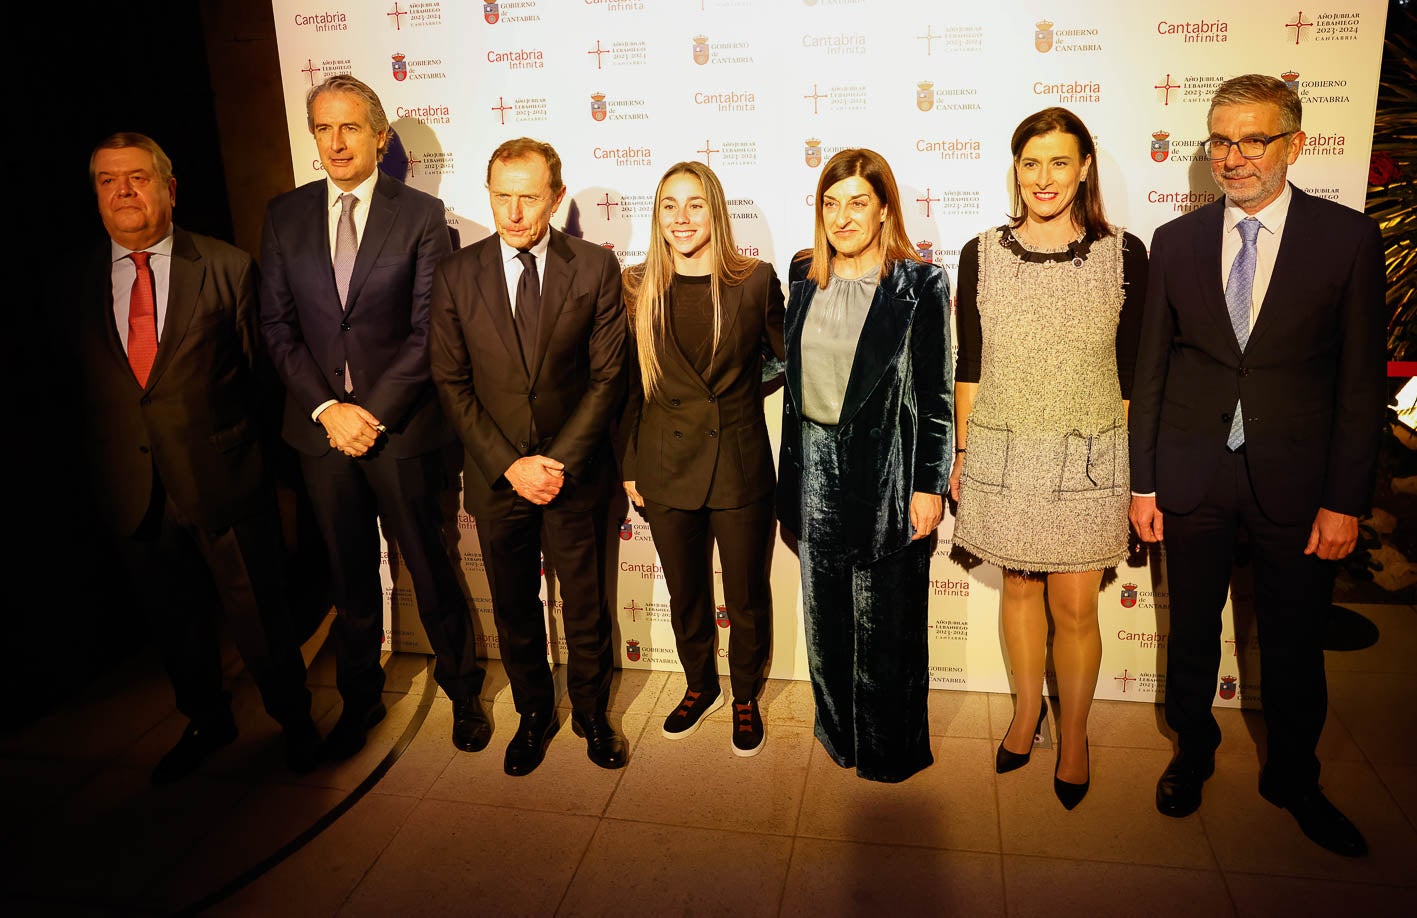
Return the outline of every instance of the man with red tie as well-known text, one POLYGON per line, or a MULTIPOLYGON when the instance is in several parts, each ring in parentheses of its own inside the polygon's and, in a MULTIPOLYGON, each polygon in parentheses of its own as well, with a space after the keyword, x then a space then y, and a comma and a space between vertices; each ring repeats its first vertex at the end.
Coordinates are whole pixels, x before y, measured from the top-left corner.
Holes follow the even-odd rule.
POLYGON ((249 255, 229 244, 173 226, 176 183, 170 160, 155 142, 140 133, 118 133, 101 142, 90 159, 90 174, 108 241, 96 252, 81 278, 83 292, 72 317, 79 367, 83 433, 93 475, 97 514, 110 526, 141 603, 149 613, 180 711, 190 719, 183 736, 151 772, 154 783, 170 783, 188 775, 238 734, 222 676, 217 599, 225 613, 232 636, 271 716, 283 726, 287 765, 302 774, 317 764, 319 739, 311 717, 304 662, 287 607, 275 491, 262 451, 255 267, 249 255))

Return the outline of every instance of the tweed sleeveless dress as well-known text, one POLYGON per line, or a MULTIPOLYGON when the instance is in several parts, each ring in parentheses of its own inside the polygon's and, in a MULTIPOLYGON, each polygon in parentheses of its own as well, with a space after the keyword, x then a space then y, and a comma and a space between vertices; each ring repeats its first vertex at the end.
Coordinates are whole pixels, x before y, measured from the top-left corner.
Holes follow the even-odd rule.
POLYGON ((1127 554, 1129 489, 1128 440, 1117 367, 1116 334, 1124 297, 1122 232, 1095 241, 1080 267, 1069 261, 1027 262, 1002 244, 1000 228, 980 233, 978 303, 982 334, 982 365, 977 393, 969 418, 953 544, 981 559, 1011 570, 1065 572, 1107 569, 1121 562, 1127 554))

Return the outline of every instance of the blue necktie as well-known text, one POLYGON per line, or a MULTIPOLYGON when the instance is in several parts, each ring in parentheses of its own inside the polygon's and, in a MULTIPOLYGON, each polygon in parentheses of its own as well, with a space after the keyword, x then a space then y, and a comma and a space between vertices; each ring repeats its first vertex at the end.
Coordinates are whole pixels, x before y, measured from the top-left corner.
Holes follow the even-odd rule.
MULTIPOLYGON (((1225 292, 1228 310, 1237 341, 1243 354, 1250 335, 1250 321, 1254 278, 1256 266, 1257 238, 1262 225, 1258 219, 1252 216, 1240 221, 1237 226, 1242 238, 1242 247, 1231 268, 1225 292)), ((1227 445, 1232 451, 1238 449, 1244 442, 1244 437, 1241 404, 1237 401, 1227 445)))

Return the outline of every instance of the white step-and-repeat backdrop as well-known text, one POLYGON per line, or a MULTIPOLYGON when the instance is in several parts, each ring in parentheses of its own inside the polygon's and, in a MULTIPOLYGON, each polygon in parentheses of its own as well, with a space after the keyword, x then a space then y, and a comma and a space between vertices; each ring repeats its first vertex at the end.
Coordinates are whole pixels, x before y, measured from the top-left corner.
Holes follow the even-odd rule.
MULTIPOLYGON (((1218 196, 1199 152, 1209 98, 1220 81, 1243 72, 1271 73, 1289 82, 1303 98, 1307 147, 1289 175, 1305 191, 1363 208, 1386 11, 1384 0, 1234 3, 1206 0, 1162 6, 1116 0, 1030 0, 921 4, 904 0, 518 0, 483 4, 464 0, 273 0, 296 183, 322 177, 303 99, 308 87, 333 73, 350 72, 376 88, 408 156, 408 183, 441 198, 464 246, 493 232, 484 183, 488 156, 501 141, 525 135, 551 142, 562 155, 569 195, 556 219, 567 231, 614 249, 625 266, 642 260, 651 234, 651 198, 660 175, 677 160, 702 160, 717 172, 727 192, 739 247, 785 271, 792 253, 812 243, 813 193, 821 163, 842 147, 869 146, 887 157, 900 181, 907 226, 922 255, 954 274, 959 248, 980 229, 1001 223, 1009 207, 1010 135, 1020 119, 1046 106, 1068 106, 1095 135, 1108 219, 1148 241, 1155 227, 1218 196)), ((931 678, 936 688, 1008 692, 1011 685, 998 631, 1000 571, 988 565, 967 568, 950 557, 948 517, 931 568, 931 678)), ((1097 697, 1150 702, 1164 690, 1167 602, 1159 556, 1109 574, 1099 603, 1105 653, 1097 697)), ((678 669, 665 587, 646 522, 632 511, 619 527, 616 662, 627 668, 678 669)), ((1258 701, 1258 659, 1242 566, 1234 586, 1215 703, 1231 706, 1258 701)), ((806 679, 796 556, 779 542, 772 560, 775 612, 771 677, 806 679)), ((460 553, 474 611, 490 657, 498 651, 473 518, 459 515, 460 553)), ((384 572, 390 607, 389 639, 397 650, 427 650, 407 579, 396 563, 384 572)), ((727 620, 720 619, 720 668, 726 673, 727 620)), ((781 394, 766 405, 775 435, 781 394)), ((553 638, 550 654, 563 661, 564 644, 553 638)), ((555 601, 548 612, 553 635, 559 631, 555 601)))

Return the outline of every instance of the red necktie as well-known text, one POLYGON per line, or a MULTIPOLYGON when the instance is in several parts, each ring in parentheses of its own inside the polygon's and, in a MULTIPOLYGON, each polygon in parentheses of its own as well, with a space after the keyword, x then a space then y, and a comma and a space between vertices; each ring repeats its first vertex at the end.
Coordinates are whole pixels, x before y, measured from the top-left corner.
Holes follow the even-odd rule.
POLYGON ((132 252, 129 257, 135 262, 136 275, 131 292, 129 307, 128 352, 130 365, 140 385, 146 386, 158 346, 156 325, 154 283, 151 271, 148 264, 151 252, 132 252))

